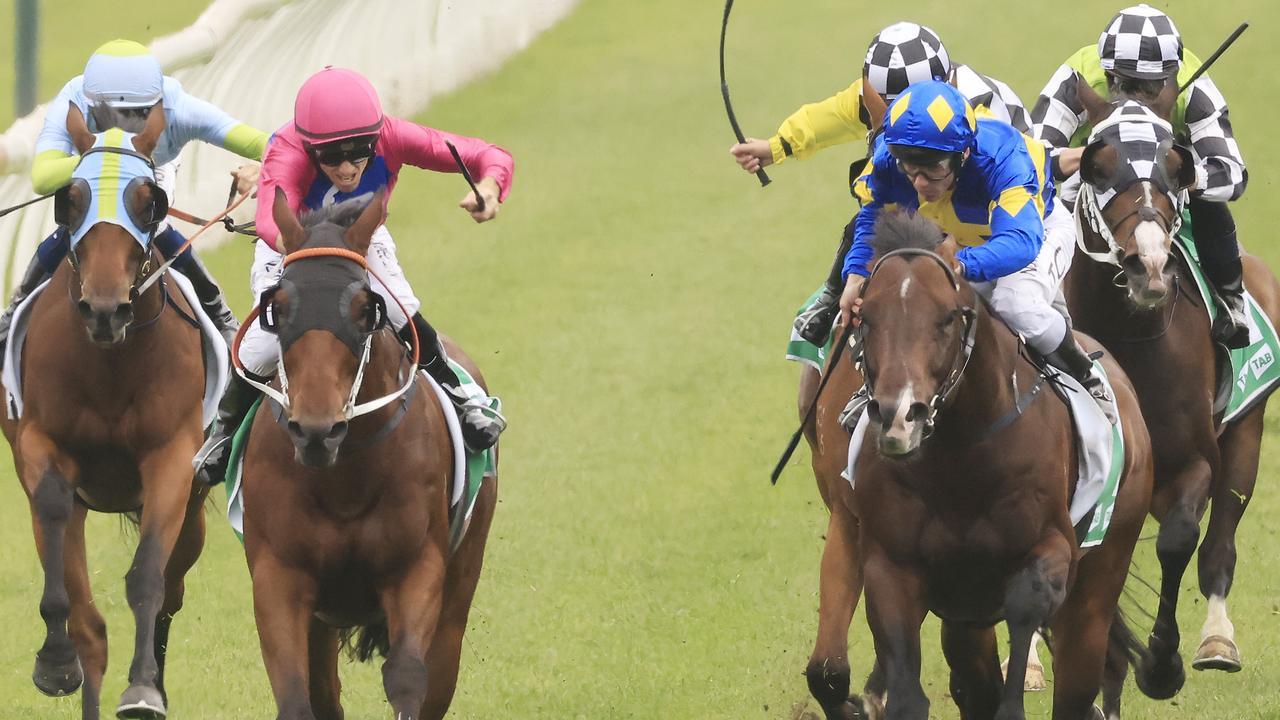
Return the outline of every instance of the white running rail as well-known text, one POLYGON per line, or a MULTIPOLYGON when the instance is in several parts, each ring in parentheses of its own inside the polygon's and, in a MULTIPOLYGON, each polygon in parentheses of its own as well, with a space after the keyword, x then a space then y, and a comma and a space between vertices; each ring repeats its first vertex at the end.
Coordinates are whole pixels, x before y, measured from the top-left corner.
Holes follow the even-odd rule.
MULTIPOLYGON (((387 113, 408 116, 423 111, 432 97, 457 88, 480 75, 495 69, 569 12, 578 0, 215 0, 189 28, 155 40, 149 45, 168 73, 181 81, 186 90, 219 106, 238 119, 271 133, 291 117, 294 94, 305 78, 326 65, 350 67, 368 76, 379 92, 387 113)), ((189 144, 180 156, 182 167, 173 205, 208 218, 225 203, 230 180, 228 171, 243 161, 219 148, 198 142, 189 144)), ((44 104, 0 135, 0 209, 33 197, 28 171, 44 114, 44 104)), ((52 202, 43 202, 0 218, 0 262, 10 286, 20 276, 39 241, 53 230, 52 202)), ((250 218, 244 209, 235 214, 238 221, 250 218)), ((468 127, 446 128, 466 134, 468 127)))

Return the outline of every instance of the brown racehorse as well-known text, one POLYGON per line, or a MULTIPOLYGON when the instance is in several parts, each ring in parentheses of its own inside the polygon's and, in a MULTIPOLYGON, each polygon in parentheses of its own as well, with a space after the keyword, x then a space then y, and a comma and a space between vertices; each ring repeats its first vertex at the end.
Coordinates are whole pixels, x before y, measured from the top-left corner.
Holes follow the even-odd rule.
MULTIPOLYGON (((34 305, 22 354, 24 411, 19 421, 5 421, 2 428, 13 449, 16 469, 31 504, 35 537, 46 579, 39 608, 48 632, 36 659, 33 682, 45 694, 65 696, 82 685, 82 717, 98 719, 101 685, 107 662, 106 625, 93 600, 87 571, 84 527, 87 510, 141 512, 139 544, 124 581, 136 624, 133 660, 117 714, 129 718, 159 718, 165 715, 164 667, 171 620, 183 603, 183 576, 200 555, 204 540, 203 489, 193 488, 191 459, 202 443, 202 396, 204 372, 199 331, 180 315, 193 312, 181 296, 157 284, 134 298, 139 281, 156 266, 156 258, 119 225, 87 219, 93 223, 34 305)), ((143 156, 149 156, 165 126, 162 108, 156 105, 131 145, 143 156)), ((120 187, 128 207, 143 217, 155 208, 157 186, 143 184, 120 187)), ((77 149, 83 154, 96 143, 79 111, 73 105, 67 123, 77 149)), ((74 183, 66 192, 70 215, 85 212, 91 198, 74 183)))
MULTIPOLYGON (((1065 289, 1076 324, 1104 344, 1132 379, 1148 423, 1155 456, 1155 485, 1151 514, 1161 522, 1156 551, 1161 565, 1160 607, 1149 644, 1160 671, 1157 678, 1169 694, 1183 681, 1177 656, 1180 637, 1175 613, 1181 578, 1197 546, 1200 520, 1212 500, 1209 523, 1198 559, 1200 590, 1208 600, 1208 615, 1192 666, 1198 669, 1240 670, 1240 660, 1226 606, 1236 563, 1235 533, 1253 492, 1258 468, 1266 398, 1225 426, 1213 412, 1216 364, 1207 315, 1193 281, 1171 250, 1170 229, 1179 211, 1167 195, 1143 181, 1119 192, 1099 213, 1118 250, 1113 261, 1100 262, 1078 252, 1065 289)), ((1280 325, 1280 288, 1274 275, 1255 256, 1242 256, 1246 285, 1274 323, 1280 325)), ((1119 148, 1100 141, 1085 151, 1082 177, 1103 186, 1116 176, 1119 148)), ((1171 147, 1161 160, 1165 177, 1190 179, 1190 157, 1171 147)), ((1113 107, 1082 84, 1081 96, 1095 125, 1113 113, 1113 107)), ((1172 85, 1149 106, 1157 115, 1168 119, 1175 94, 1172 85)), ((1098 254, 1107 250, 1107 242, 1084 221, 1083 243, 1098 254)))
MULTIPOLYGON (((1067 511, 1078 465, 1068 408, 1041 385, 1040 375, 1015 338, 952 268, 954 259, 936 226, 921 217, 887 212, 874 234, 878 261, 864 288, 860 317, 865 378, 871 391, 867 412, 870 427, 859 452, 853 502, 859 520, 857 540, 867 600, 867 617, 875 640, 879 695, 871 700, 891 718, 927 718, 929 704, 920 683, 920 625, 929 611, 943 619, 942 648, 951 668, 951 693, 964 718, 1022 718, 1023 679, 1032 632, 1047 624, 1056 639, 1054 717, 1063 720, 1094 718, 1093 702, 1102 685, 1109 652, 1136 650, 1115 610, 1150 497, 1151 461, 1148 438, 1136 399, 1120 367, 1107 363, 1124 423, 1124 475, 1105 544, 1082 554, 1067 511), (1001 679, 993 625, 1003 619, 1009 626, 1011 654, 1008 682, 1001 679)), ((847 703, 833 717, 854 717, 854 708, 847 703)))
MULTIPOLYGON (((337 658, 344 637, 360 627, 359 656, 367 661, 375 649, 382 651, 384 689, 397 720, 444 717, 454 694, 463 636, 496 501, 496 482, 487 482, 481 491, 470 528, 454 554, 449 554, 449 484, 454 465, 444 413, 454 411, 441 405, 392 331, 384 325, 385 307, 370 288, 363 258, 383 214, 380 194, 364 208, 349 203, 306 216, 303 226, 280 197, 274 213, 287 257, 279 286, 263 299, 283 348, 281 366, 287 377, 284 410, 265 402, 254 420, 244 459, 245 545, 253 582, 255 613, 265 664, 281 718, 342 718, 337 658), (398 400, 359 417, 348 410, 393 394, 410 387, 398 400), (364 342, 369 349, 357 395, 353 396, 364 342)), ((455 345, 447 349, 481 383, 479 372, 455 345)))

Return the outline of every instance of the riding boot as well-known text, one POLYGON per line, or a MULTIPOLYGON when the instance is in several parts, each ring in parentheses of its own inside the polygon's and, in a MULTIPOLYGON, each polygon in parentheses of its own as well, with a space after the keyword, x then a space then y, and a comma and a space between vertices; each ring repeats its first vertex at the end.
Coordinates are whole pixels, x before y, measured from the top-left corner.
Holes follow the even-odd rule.
POLYGON ((829 285, 825 285, 811 306, 797 316, 794 323, 794 328, 800 337, 812 344, 819 347, 824 346, 828 339, 839 307, 840 292, 834 289, 829 285))
POLYGON ((411 318, 418 335, 420 349, 419 358, 419 368, 423 370, 444 389, 453 404, 461 422, 463 440, 468 448, 477 453, 493 446, 506 426, 505 418, 489 406, 489 398, 468 396, 461 388, 462 382, 449 364, 444 348, 435 330, 419 312, 411 318))
POLYGON ((241 426, 259 394, 258 390, 246 382, 234 372, 219 403, 216 417, 205 442, 196 455, 192 463, 198 481, 208 485, 214 485, 224 482, 230 459, 232 438, 241 426))
POLYGON ((30 263, 13 294, 8 305, 0 316, 0 356, 3 356, 4 349, 8 341, 10 328, 14 314, 18 306, 29 297, 32 292, 50 275, 41 262, 38 255, 33 255, 30 263))
POLYGON ((226 303, 220 287, 196 254, 188 250, 173 266, 182 272, 191 282, 204 311, 224 338, 230 353, 240 324, 236 316, 226 303))
POLYGON ((1194 196, 1189 202, 1189 210, 1194 240, 1205 276, 1217 291, 1224 311, 1219 313, 1212 329, 1212 338, 1230 349, 1245 348, 1250 341, 1243 290, 1240 251, 1235 223, 1227 203, 1209 201, 1194 196))
POLYGON ((1057 348, 1043 357, 1048 363, 1079 381, 1095 400, 1111 424, 1116 424, 1118 420, 1118 413, 1115 401, 1101 375, 1088 355, 1075 339, 1074 335, 1069 332, 1057 348))

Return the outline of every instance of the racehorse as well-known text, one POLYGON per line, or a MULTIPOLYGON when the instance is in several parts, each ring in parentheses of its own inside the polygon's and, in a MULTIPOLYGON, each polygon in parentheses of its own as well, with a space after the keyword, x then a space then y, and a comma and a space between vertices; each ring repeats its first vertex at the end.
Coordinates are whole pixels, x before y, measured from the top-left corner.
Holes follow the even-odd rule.
POLYGON ((97 720, 107 653, 106 623, 94 603, 87 570, 84 528, 87 510, 140 514, 140 537, 131 567, 125 577, 127 598, 137 623, 133 659, 117 712, 123 718, 164 718, 166 711, 164 672, 170 625, 183 602, 183 577, 199 556, 204 542, 203 488, 193 488, 191 459, 203 440, 202 395, 205 374, 199 334, 190 305, 162 282, 138 294, 137 287, 158 265, 151 245, 117 224, 100 220, 119 197, 133 222, 146 233, 164 216, 165 199, 152 174, 126 184, 104 170, 110 165, 146 162, 166 124, 161 106, 153 108, 137 136, 117 130, 92 135, 79 109, 71 105, 67 127, 83 159, 102 152, 103 173, 94 217, 89 183, 78 179, 61 192, 59 222, 89 226, 35 302, 21 356, 26 372, 20 383, 24 409, 19 419, 2 421, 3 432, 12 446, 16 469, 31 505, 36 544, 45 578, 39 609, 48 633, 36 657, 33 681, 43 693, 58 696, 82 689, 82 717, 97 720))
MULTIPOLYGON (((871 684, 882 691, 871 702, 893 718, 926 718, 929 704, 920 683, 920 625, 928 611, 941 616, 943 651, 951 667, 951 694, 965 718, 1022 718, 1023 680, 1032 633, 1046 624, 1056 641, 1054 718, 1089 719, 1108 664, 1139 650, 1115 610, 1150 497, 1151 465, 1149 442, 1135 396, 1119 366, 1106 362, 1123 421, 1125 451, 1121 484, 1105 543, 1083 554, 1067 510, 1078 467, 1070 415, 1066 405, 1042 390, 1045 380, 1012 333, 993 316, 973 289, 953 271, 954 255, 937 227, 920 216, 889 212, 878 222, 874 242, 878 258, 864 289, 859 318, 864 376, 870 392, 865 421, 870 425, 857 455, 853 504, 858 510, 857 545, 877 657, 871 684), (1009 625, 1011 656, 1007 682, 1001 679, 993 625, 1002 619, 1009 625)), ((856 707, 847 702, 828 717, 856 717, 856 707)))
MULTIPOLYGON (((279 285, 264 294, 260 309, 282 344, 279 366, 282 389, 256 413, 243 457, 244 539, 253 584, 254 606, 264 661, 281 718, 342 718, 337 661, 340 646, 357 635, 354 648, 363 661, 382 653, 384 690, 398 720, 444 717, 454 693, 463 636, 497 496, 495 482, 484 483, 469 530, 452 556, 449 547, 449 483, 454 464, 445 414, 454 410, 441 404, 387 323, 385 301, 371 290, 364 260, 373 233, 384 217, 381 192, 366 207, 354 200, 305 216, 301 223, 280 195, 273 210, 286 255, 279 285)), ((450 344, 447 350, 481 383, 479 372, 461 350, 450 344)))
MULTIPOLYGON (((1104 208, 1091 201, 1099 227, 1081 221, 1081 246, 1064 289, 1077 326, 1103 343, 1133 380, 1150 431, 1155 459, 1155 485, 1151 513, 1161 523, 1156 549, 1161 567, 1160 606, 1149 644, 1168 696, 1183 682, 1176 611, 1179 587, 1199 538, 1199 521, 1212 500, 1209 523, 1198 558, 1200 591, 1208 600, 1208 613, 1193 668, 1239 671, 1240 659, 1226 605, 1236 564, 1235 533, 1252 496, 1258 468, 1266 396, 1225 426, 1214 409, 1216 361, 1208 317, 1191 276, 1171 250, 1172 232, 1181 212, 1170 195, 1189 187, 1195 177, 1191 154, 1181 147, 1163 147, 1156 178, 1179 187, 1162 188, 1144 180, 1118 189, 1104 208)), ((1126 133, 1115 141, 1098 140, 1087 147, 1082 158, 1083 199, 1113 187, 1120 173, 1126 133)), ((1273 324, 1280 324, 1280 284, 1259 259, 1242 253, 1245 283, 1273 324)), ((1102 99, 1082 82, 1079 90, 1095 128, 1130 98, 1118 94, 1113 105, 1102 99)), ((1172 82, 1148 108, 1162 119, 1169 119, 1177 94, 1172 82)))

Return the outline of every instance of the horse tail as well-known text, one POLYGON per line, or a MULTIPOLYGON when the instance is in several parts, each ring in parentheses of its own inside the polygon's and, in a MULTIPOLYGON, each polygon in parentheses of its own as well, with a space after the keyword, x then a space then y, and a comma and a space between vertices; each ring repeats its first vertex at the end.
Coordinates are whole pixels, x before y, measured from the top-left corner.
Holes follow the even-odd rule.
POLYGON ((390 644, 388 627, 385 618, 366 625, 343 629, 339 636, 341 647, 347 651, 349 657, 360 662, 367 662, 373 659, 375 655, 385 659, 389 653, 390 644))

